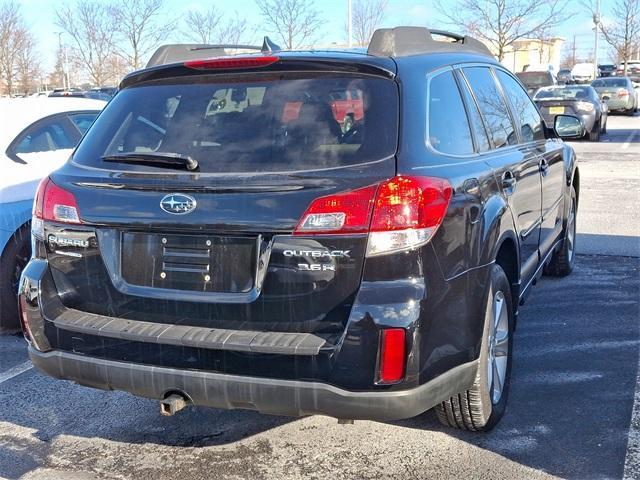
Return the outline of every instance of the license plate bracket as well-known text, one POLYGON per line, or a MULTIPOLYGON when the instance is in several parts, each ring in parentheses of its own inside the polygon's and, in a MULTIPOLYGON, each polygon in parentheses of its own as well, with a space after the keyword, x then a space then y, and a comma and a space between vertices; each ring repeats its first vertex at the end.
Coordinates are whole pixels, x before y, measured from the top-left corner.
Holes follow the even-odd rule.
POLYGON ((218 293, 247 293, 254 288, 256 281, 258 237, 207 235, 184 235, 137 232, 123 232, 121 239, 121 275, 124 281, 132 285, 163 289, 218 293))

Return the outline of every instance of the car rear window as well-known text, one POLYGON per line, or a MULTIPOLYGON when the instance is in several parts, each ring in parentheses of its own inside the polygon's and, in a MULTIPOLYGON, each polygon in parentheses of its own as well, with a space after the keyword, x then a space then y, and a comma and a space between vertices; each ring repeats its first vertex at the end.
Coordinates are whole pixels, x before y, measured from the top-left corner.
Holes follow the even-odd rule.
POLYGON ((546 72, 520 72, 516 74, 519 79, 526 85, 533 86, 543 86, 553 84, 553 80, 551 75, 546 72))
POLYGON ((589 98, 589 92, 588 87, 572 86, 567 87, 557 88, 542 89, 537 92, 534 97, 535 100, 557 99, 568 100, 577 100, 589 98))
POLYGON ((394 155, 397 146, 398 98, 397 86, 391 80, 370 76, 353 76, 345 74, 297 75, 255 75, 213 75, 181 78, 127 88, 118 93, 86 135, 74 155, 74 162, 81 165, 118 170, 157 170, 161 167, 142 164, 104 162, 101 157, 129 153, 188 155, 196 160, 202 173, 258 172, 279 172, 341 167, 379 160, 394 155), (346 106, 343 98, 351 98, 346 106))
POLYGON ((620 87, 624 88, 627 87, 627 80, 624 78, 607 78, 605 79, 600 79, 593 81, 591 85, 595 88, 606 87, 620 87))

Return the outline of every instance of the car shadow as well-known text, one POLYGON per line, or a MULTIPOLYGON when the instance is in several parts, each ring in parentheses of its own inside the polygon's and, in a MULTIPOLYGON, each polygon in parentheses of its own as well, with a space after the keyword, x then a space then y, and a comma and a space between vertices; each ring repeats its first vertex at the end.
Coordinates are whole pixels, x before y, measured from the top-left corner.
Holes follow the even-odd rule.
MULTIPOLYGON (((522 308, 515 340, 515 353, 508 410, 502 421, 493 431, 481 434, 464 432, 440 426, 432 410, 413 419, 387 423, 392 428, 441 432, 461 441, 498 454, 520 464, 564 478, 621 478, 636 381, 640 340, 638 300, 640 292, 640 259, 581 255, 574 275, 564 279, 545 278, 538 285, 529 300, 522 308)), ((0 422, 33 431, 27 437, 0 430, 0 475, 13 479, 44 463, 53 442, 60 435, 84 438, 97 438, 126 444, 146 444, 180 448, 196 448, 226 446, 264 432, 280 435, 278 428, 297 419, 264 415, 249 411, 229 411, 190 407, 171 417, 160 417, 158 403, 119 392, 105 392, 77 386, 69 382, 54 381, 35 372, 29 372, 30 377, 11 388, 0 384, 0 422)), ((311 458, 324 446, 319 443, 306 454, 311 458)), ((367 422, 357 422, 350 429, 366 428, 367 422)), ((370 462, 385 461, 374 456, 370 462)))

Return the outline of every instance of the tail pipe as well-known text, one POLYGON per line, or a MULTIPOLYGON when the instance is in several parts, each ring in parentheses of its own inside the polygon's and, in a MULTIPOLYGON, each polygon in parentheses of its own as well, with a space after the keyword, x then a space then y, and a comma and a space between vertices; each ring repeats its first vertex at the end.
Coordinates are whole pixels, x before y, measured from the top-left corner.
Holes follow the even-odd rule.
POLYGON ((161 415, 166 416, 171 416, 186 407, 189 402, 186 396, 178 393, 172 393, 167 395, 164 399, 160 401, 160 411, 161 415))

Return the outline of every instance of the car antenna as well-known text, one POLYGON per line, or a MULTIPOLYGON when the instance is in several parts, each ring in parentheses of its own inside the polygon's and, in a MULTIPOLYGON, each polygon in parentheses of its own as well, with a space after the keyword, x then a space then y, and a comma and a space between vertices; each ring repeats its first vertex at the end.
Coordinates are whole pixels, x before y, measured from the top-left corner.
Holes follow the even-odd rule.
POLYGON ((268 36, 264 36, 264 38, 261 50, 262 53, 269 53, 278 52, 282 50, 280 46, 273 42, 268 36))

